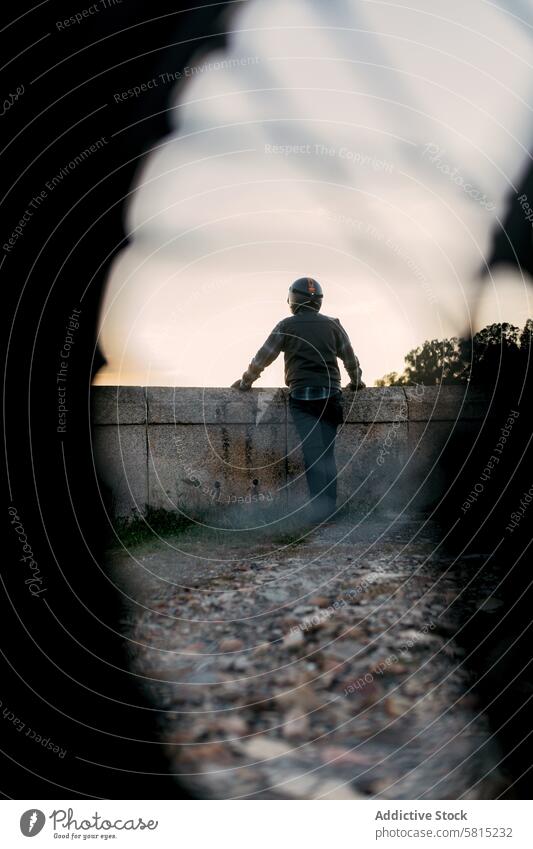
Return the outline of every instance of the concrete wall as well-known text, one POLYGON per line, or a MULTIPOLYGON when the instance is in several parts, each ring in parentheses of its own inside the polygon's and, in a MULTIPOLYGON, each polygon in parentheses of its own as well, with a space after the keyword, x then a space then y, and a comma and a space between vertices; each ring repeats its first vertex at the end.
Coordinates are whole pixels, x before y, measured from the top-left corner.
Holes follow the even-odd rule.
MULTIPOLYGON (((199 516, 235 502, 246 506, 278 503, 280 510, 291 512, 304 502, 307 492, 299 442, 288 409, 286 390, 265 389, 242 393, 232 389, 110 386, 92 389, 94 453, 98 474, 111 500, 111 510, 118 517, 129 517, 150 507, 199 516)), ((442 481, 438 458, 450 439, 472 442, 487 412, 487 402, 460 387, 367 388, 357 393, 344 393, 345 423, 339 430, 336 453, 339 475, 339 502, 348 502, 355 511, 426 510, 442 493, 442 481)))

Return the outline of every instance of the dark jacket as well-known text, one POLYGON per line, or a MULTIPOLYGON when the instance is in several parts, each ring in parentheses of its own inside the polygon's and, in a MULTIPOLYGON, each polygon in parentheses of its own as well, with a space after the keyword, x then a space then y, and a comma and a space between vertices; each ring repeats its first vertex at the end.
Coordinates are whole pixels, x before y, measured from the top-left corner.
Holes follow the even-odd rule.
POLYGON ((295 314, 284 319, 278 323, 264 344, 257 353, 243 375, 242 381, 249 385, 259 377, 262 371, 276 359, 280 352, 284 351, 285 365, 285 381, 291 390, 305 386, 327 386, 333 391, 341 388, 341 377, 337 361, 338 357, 342 359, 352 383, 359 384, 361 380, 361 370, 347 334, 338 319, 329 317, 309 308, 302 307, 295 314))

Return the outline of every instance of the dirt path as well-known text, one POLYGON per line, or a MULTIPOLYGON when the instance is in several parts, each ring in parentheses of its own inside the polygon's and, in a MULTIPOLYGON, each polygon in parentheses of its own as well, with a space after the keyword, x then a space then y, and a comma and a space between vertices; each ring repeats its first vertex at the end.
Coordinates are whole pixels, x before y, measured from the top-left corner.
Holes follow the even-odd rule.
MULTIPOLYGON (((132 639, 132 667, 145 678, 151 703, 161 711, 161 736, 166 742, 172 771, 200 796, 210 798, 491 798, 498 792, 498 771, 484 778, 499 758, 474 693, 469 691, 474 682, 455 632, 479 604, 468 596, 468 582, 480 565, 475 558, 457 562, 441 553, 438 529, 422 522, 374 523, 355 528, 343 522, 313 532, 296 546, 246 534, 226 534, 222 542, 196 530, 173 539, 110 555, 113 578, 130 598, 124 620, 125 633, 132 639), (225 559, 205 559, 222 553, 225 559)), ((487 564, 482 577, 489 596, 495 580, 487 564)), ((486 615, 495 615, 498 599, 486 604, 486 615)))

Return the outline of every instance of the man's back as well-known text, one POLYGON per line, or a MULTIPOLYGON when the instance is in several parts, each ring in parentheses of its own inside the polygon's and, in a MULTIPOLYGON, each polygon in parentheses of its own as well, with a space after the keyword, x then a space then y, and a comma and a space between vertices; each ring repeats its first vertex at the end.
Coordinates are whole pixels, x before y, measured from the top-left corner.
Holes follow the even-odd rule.
POLYGON ((294 314, 279 322, 251 362, 242 379, 243 385, 250 385, 270 363, 274 361, 282 350, 285 355, 285 381, 291 391, 303 387, 326 387, 333 391, 341 390, 341 378, 337 360, 338 356, 342 359, 353 383, 359 384, 361 376, 360 367, 346 332, 337 319, 326 316, 313 309, 301 308, 294 314))
POLYGON ((341 379, 337 358, 343 348, 343 332, 338 320, 309 309, 301 309, 295 314, 282 320, 276 329, 283 337, 282 347, 285 357, 285 382, 292 390, 304 386, 326 386, 332 389, 340 389, 341 379))

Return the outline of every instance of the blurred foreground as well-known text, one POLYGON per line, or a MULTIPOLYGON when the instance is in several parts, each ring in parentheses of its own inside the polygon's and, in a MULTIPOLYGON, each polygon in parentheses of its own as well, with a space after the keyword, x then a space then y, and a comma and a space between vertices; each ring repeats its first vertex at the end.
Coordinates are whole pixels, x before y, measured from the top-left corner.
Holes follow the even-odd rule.
POLYGON ((442 551, 438 526, 424 520, 355 523, 352 518, 286 538, 249 531, 234 534, 194 529, 109 553, 112 577, 127 598, 123 622, 135 673, 143 678, 149 701, 158 717, 169 768, 179 782, 200 798, 333 799, 495 798, 511 784, 511 777, 497 765, 502 755, 475 686, 479 676, 473 671, 462 635, 465 624, 476 620, 478 638, 497 621, 501 600, 493 592, 498 581, 491 556, 473 552, 463 559, 442 551))

